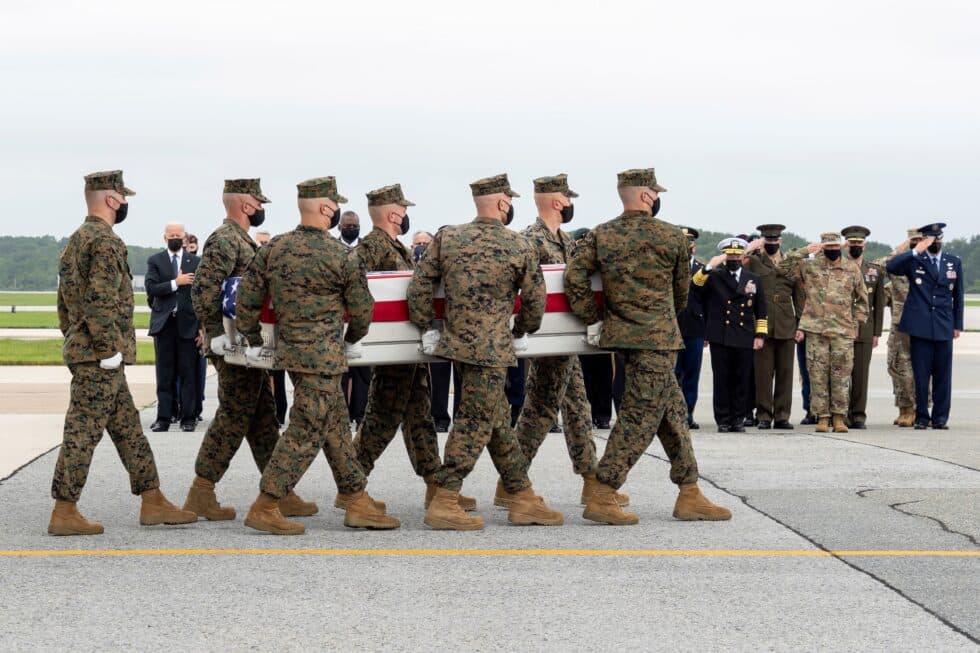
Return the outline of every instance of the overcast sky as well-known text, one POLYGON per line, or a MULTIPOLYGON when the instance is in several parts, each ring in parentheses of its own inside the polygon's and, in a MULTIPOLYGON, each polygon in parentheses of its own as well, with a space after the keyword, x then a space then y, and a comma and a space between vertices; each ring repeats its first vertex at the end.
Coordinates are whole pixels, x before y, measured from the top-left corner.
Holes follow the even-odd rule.
POLYGON ((980 1, 729 2, 272 2, 81 2, 9 0, 0 6, 0 181, 5 213, 0 234, 67 236, 83 217, 82 175, 95 170, 123 168, 127 184, 138 192, 119 234, 134 245, 160 244, 164 222, 178 220, 203 237, 223 219, 220 196, 223 178, 259 176, 269 198, 267 225, 276 233, 296 225, 295 183, 312 176, 333 175, 367 230, 365 191, 398 181, 417 206, 410 210, 413 229, 467 221, 474 216, 468 182, 505 171, 518 191, 516 228, 533 221, 532 178, 565 171, 580 196, 572 227, 593 225, 619 214, 614 175, 624 168, 654 166, 666 192, 660 218, 703 228, 741 232, 765 222, 781 222, 806 237, 854 223, 869 226, 874 240, 900 242, 906 227, 941 219, 950 223, 946 238, 980 233, 980 1))

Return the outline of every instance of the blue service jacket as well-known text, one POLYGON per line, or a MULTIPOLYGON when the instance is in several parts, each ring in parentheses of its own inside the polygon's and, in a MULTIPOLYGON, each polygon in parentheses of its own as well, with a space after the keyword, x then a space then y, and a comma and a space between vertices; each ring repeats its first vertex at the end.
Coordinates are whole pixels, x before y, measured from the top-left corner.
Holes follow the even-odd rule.
POLYGON ((910 282, 908 295, 898 329, 914 337, 937 341, 952 340, 954 329, 962 332, 964 321, 964 291, 961 260, 956 256, 941 251, 939 271, 932 262, 928 253, 918 254, 911 250, 894 257, 887 263, 887 270, 890 274, 906 276, 910 282))

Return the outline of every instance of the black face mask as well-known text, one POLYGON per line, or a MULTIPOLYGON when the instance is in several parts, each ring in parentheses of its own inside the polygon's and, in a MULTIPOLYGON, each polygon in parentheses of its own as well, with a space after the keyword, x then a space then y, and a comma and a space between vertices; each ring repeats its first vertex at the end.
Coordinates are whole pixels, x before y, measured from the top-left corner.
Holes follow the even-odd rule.
POLYGON ((259 227, 264 223, 265 219, 265 212, 264 208, 257 208, 253 214, 249 216, 249 222, 252 227, 259 227))
POLYGON ((420 244, 413 247, 413 258, 416 262, 420 261, 426 249, 426 244, 420 244))
POLYGON ((780 244, 776 243, 765 243, 763 247, 766 253, 771 256, 777 253, 780 248, 780 244))
POLYGON ((402 219, 401 225, 400 226, 401 230, 401 234, 403 235, 407 234, 410 228, 410 219, 408 214, 405 214, 402 219))
POLYGON ((515 210, 513 204, 510 204, 503 224, 507 226, 514 220, 515 210))
POLYGON ((182 239, 178 238, 170 238, 167 242, 168 250, 173 253, 178 252, 182 248, 183 244, 182 239))
POLYGON ((741 268, 741 262, 737 260, 726 260, 725 264, 728 271, 735 272, 741 268))
POLYGON ((123 222, 126 218, 128 214, 128 203, 121 203, 119 207, 116 212, 115 224, 119 224, 123 222))
POLYGON ((347 226, 341 228, 340 232, 342 237, 346 242, 351 243, 357 239, 359 235, 359 226, 347 226))
POLYGON ((839 259, 841 255, 841 250, 837 249, 824 249, 823 252, 826 258, 831 261, 835 261, 839 259))
POLYGON ((854 259, 860 258, 863 253, 863 248, 858 246, 849 246, 849 252, 850 256, 854 259))
POLYGON ((330 219, 330 224, 328 229, 333 229, 339 224, 340 218, 341 213, 339 209, 336 209, 330 219))
POLYGON ((651 207, 651 217, 656 217, 659 212, 661 204, 661 200, 658 196, 654 202, 651 207))
POLYGON ((927 249, 931 253, 935 255, 941 251, 942 247, 942 243, 939 241, 935 241, 929 245, 927 249))
POLYGON ((572 220, 574 215, 574 204, 570 204, 570 205, 563 207, 560 211, 562 222, 566 224, 572 220))

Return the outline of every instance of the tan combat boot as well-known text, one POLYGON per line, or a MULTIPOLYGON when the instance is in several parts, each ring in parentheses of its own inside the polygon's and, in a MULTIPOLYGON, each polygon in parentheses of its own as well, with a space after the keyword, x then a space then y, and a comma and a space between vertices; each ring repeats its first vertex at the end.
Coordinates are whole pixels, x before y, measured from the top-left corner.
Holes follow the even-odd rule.
POLYGON ((498 507, 509 508, 513 505, 513 495, 507 492, 501 480, 498 480, 494 497, 493 504, 498 507))
POLYGON ((258 530, 278 535, 299 535, 305 533, 305 526, 301 523, 288 521, 281 513, 279 507, 280 500, 267 493, 261 492, 251 507, 244 521, 245 526, 258 530))
MULTIPOLYGON (((476 498, 459 495, 459 504, 462 509, 467 512, 475 511, 477 506, 476 498)), ((424 506, 427 510, 435 495, 438 485, 433 481, 426 481, 426 490, 424 506)))
MULTIPOLYGON (((347 510, 352 500, 358 493, 347 494, 338 492, 334 503, 334 507, 344 510, 347 510)), ((386 512, 386 503, 383 501, 372 499, 376 509, 382 512, 386 512)))
POLYGON ((716 521, 729 520, 732 514, 728 509, 715 505, 702 494, 697 483, 680 484, 680 491, 674 507, 673 515, 677 520, 695 521, 699 520, 716 521))
POLYGON ((197 514, 191 511, 178 508, 166 499, 160 490, 158 488, 145 491, 141 495, 142 500, 139 520, 141 525, 147 526, 163 524, 171 525, 192 523, 197 522, 198 518, 197 514))
POLYGON ((318 507, 315 502, 302 500, 294 491, 290 491, 279 503, 279 508, 284 517, 306 517, 314 515, 318 512, 318 507))
POLYGON ((480 530, 484 529, 484 522, 482 518, 475 515, 471 516, 466 514, 460 506, 458 493, 442 487, 438 487, 426 513, 423 523, 433 529, 440 530, 455 530, 459 531, 480 530))
POLYGON ((828 417, 819 417, 817 425, 815 431, 818 433, 826 433, 830 431, 829 425, 829 421, 830 421, 828 417))
POLYGON ((848 428, 843 415, 835 414, 833 417, 833 431, 836 433, 845 433, 850 432, 848 428))
POLYGON ((915 408, 914 407, 900 407, 900 413, 899 417, 896 421, 896 424, 901 427, 910 427, 914 425, 915 421, 915 408))
POLYGON ((616 498, 616 491, 611 487, 598 481, 591 497, 583 512, 583 517, 588 520, 611 525, 636 525, 639 520, 635 513, 623 511, 616 498))
MULTIPOLYGON (((580 505, 585 506, 591 499, 596 488, 599 483, 594 473, 583 475, 583 487, 580 500, 580 505)), ((625 507, 629 505, 629 495, 621 492, 615 492, 616 499, 620 506, 625 507)))
POLYGON ((376 503, 365 490, 352 494, 347 507, 344 520, 344 525, 350 528, 363 528, 375 530, 385 530, 400 528, 400 521, 396 518, 386 515, 384 509, 379 509, 376 503))
POLYGON ((183 508, 211 521, 233 520, 237 514, 233 507, 222 507, 216 498, 215 485, 212 481, 198 476, 194 480, 186 498, 183 508))
POLYGON ((548 508, 542 497, 535 495, 531 486, 511 495, 513 499, 507 520, 516 525, 530 525, 561 526, 564 522, 562 513, 548 508))
POLYGON ((56 500, 55 505, 49 522, 48 531, 50 535, 62 536, 103 534, 104 530, 102 524, 85 519, 78 511, 76 503, 71 501, 56 500))

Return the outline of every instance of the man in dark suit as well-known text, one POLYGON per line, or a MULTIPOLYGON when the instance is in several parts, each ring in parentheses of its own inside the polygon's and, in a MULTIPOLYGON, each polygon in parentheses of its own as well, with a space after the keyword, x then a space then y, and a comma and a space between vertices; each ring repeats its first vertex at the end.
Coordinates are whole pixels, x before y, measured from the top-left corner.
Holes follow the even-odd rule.
POLYGON ((175 380, 180 378, 179 417, 182 430, 189 432, 195 430, 198 377, 198 347, 200 343, 200 327, 191 302, 191 286, 200 259, 183 249, 184 227, 176 222, 166 225, 164 237, 167 249, 148 258, 145 286, 151 306, 151 315, 149 333, 154 339, 156 362, 157 402, 157 418, 150 428, 155 432, 168 431, 173 415, 175 380))
POLYGON ((909 289, 898 329, 910 335, 910 350, 916 397, 915 429, 922 430, 931 425, 934 429, 946 430, 950 410, 953 343, 963 330, 964 316, 964 292, 961 261, 957 256, 942 252, 942 237, 946 223, 936 223, 920 228, 923 238, 912 250, 896 255, 887 264, 887 273, 906 276, 909 280, 909 289), (930 378, 932 382, 932 411, 930 416, 929 395, 930 378))
MULTIPOLYGON (((356 429, 363 422, 367 405, 368 395, 372 374, 372 368, 368 366, 351 367, 342 376, 341 382, 342 388, 348 407, 350 422, 354 423, 356 429)), ((360 243, 360 226, 358 213, 352 211, 346 211, 341 214, 339 225, 340 236, 339 241, 351 250, 360 243)))
MULTIPOLYGON (((700 429, 699 424, 693 420, 693 414, 698 397, 698 388, 703 358, 704 341, 706 325, 704 311, 700 298, 696 293, 689 293, 687 305, 677 316, 678 323, 684 343, 684 349, 679 351, 675 368, 675 373, 686 402, 688 414, 688 425, 690 429, 700 429)), ((690 249, 690 270, 692 278, 698 271, 704 268, 704 264, 695 259, 696 241, 699 236, 699 231, 692 228, 681 226, 682 232, 687 236, 690 249)))
POLYGON ((758 276, 743 268, 741 260, 748 242, 740 238, 725 238, 718 244, 720 253, 692 278, 692 290, 702 301, 706 315, 706 338, 709 342, 713 375, 713 405, 715 419, 719 432, 744 432, 744 417, 747 412, 748 391, 753 382, 752 367, 753 350, 759 350, 763 347, 768 328, 766 298, 758 276))

